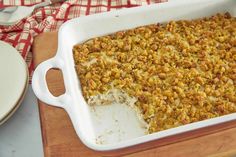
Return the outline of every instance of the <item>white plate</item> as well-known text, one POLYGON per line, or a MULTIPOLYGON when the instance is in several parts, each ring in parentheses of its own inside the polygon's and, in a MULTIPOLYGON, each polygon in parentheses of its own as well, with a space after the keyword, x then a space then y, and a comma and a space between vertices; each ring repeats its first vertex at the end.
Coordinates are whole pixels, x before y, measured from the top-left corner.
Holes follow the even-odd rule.
POLYGON ((28 72, 27 67, 25 62, 17 50, 8 44, 2 41, 0 41, 0 121, 1 121, 6 118, 7 115, 14 110, 15 106, 17 106, 19 101, 21 100, 26 87, 26 85, 28 82, 28 72))
MULTIPOLYGON (((19 99, 19 100, 14 107, 4 118, 0 120, 0 125, 1 125, 7 121, 17 110, 20 106, 24 98, 28 88, 28 84, 27 82, 24 90, 20 98, 19 99)), ((28 83, 29 77, 28 75, 27 81, 28 83)))
POLYGON ((121 106, 107 106, 97 109, 93 112, 83 97, 79 81, 74 67, 74 63, 72 49, 74 44, 81 43, 95 37, 101 36, 122 30, 133 28, 144 25, 167 22, 171 20, 188 19, 192 19, 209 16, 219 13, 229 12, 232 16, 236 17, 236 0, 182 0, 177 2, 165 3, 115 11, 104 13, 96 14, 89 16, 82 17, 68 21, 60 27, 58 35, 58 47, 56 56, 40 64, 35 70, 32 82, 33 89, 37 97, 48 104, 55 106, 64 108, 70 117, 76 132, 84 144, 91 148, 96 150, 105 151, 117 149, 135 145, 146 142, 163 138, 181 133, 221 123, 236 119, 236 113, 193 123, 162 131, 147 135, 141 134, 133 121, 133 117, 128 110, 121 109, 121 106), (46 83, 45 75, 50 68, 58 68, 62 70, 66 92, 57 98, 50 93, 46 83))

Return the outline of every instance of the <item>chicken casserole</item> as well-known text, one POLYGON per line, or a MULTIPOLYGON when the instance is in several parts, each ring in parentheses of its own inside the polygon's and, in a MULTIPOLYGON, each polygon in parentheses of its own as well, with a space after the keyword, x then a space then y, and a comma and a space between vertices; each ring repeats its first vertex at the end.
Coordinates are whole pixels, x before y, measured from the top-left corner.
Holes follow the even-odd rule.
POLYGON ((139 110, 142 117, 148 125, 148 132, 151 133, 206 119, 212 118, 236 112, 236 18, 226 14, 218 14, 211 17, 193 20, 188 20, 172 21, 166 24, 155 24, 119 32, 109 35, 92 39, 87 42, 75 45, 73 51, 76 70, 81 84, 83 94, 89 105, 100 104, 108 104, 116 100, 121 103, 129 99, 134 103, 135 107, 139 110), (114 91, 119 94, 119 99, 113 99, 107 95, 114 95, 114 91))

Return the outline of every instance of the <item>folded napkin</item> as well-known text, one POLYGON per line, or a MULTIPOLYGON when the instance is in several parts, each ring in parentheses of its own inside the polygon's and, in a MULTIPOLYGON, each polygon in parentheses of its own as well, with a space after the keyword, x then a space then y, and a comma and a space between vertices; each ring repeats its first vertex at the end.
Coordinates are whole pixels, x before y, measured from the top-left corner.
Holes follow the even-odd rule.
MULTIPOLYGON (((31 16, 25 18, 15 24, 11 26, 0 26, 0 40, 7 42, 17 49, 21 54, 24 59, 25 59, 29 69, 30 75, 31 76, 33 69, 33 65, 31 47, 34 37, 40 33, 44 32, 53 31, 57 30, 64 22, 72 18, 92 14, 113 10, 124 8, 136 7, 143 5, 148 5, 154 3, 158 3, 168 1, 166 0, 69 0, 64 2, 54 4, 50 6, 39 8, 34 11, 31 16)), ((28 6, 33 5, 37 3, 43 2, 45 0, 0 0, 0 8, 7 6, 28 5, 28 6)))

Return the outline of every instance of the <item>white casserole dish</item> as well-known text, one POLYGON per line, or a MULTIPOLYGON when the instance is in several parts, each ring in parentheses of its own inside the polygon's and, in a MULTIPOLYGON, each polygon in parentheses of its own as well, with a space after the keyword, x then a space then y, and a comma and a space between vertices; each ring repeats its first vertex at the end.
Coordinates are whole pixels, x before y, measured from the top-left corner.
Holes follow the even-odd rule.
POLYGON ((116 105, 111 108, 96 109, 98 113, 94 113, 90 106, 86 102, 82 95, 80 85, 74 66, 72 49, 75 44, 80 43, 92 38, 109 34, 119 31, 133 28, 144 25, 150 24, 167 22, 171 20, 188 19, 192 19, 209 16, 218 13, 229 12, 232 16, 236 16, 236 0, 181 0, 183 1, 164 3, 128 9, 126 9, 77 18, 69 21, 62 25, 59 31, 58 48, 56 56, 40 64, 35 70, 32 81, 32 87, 37 97, 45 103, 58 107, 64 108, 70 117, 76 132, 84 144, 93 149, 103 151, 118 149, 154 140, 205 127, 225 122, 236 119, 236 113, 189 124, 175 128, 170 129, 151 134, 145 135, 142 129, 138 128, 137 123, 134 119, 135 115, 126 109, 121 109, 116 105), (62 95, 58 97, 54 97, 49 91, 46 82, 46 72, 51 68, 58 68, 62 70, 66 92, 62 95), (118 125, 114 125, 114 116, 119 119, 118 125), (103 135, 106 136, 102 141, 98 141, 103 135), (96 115, 98 119, 94 118, 96 115))

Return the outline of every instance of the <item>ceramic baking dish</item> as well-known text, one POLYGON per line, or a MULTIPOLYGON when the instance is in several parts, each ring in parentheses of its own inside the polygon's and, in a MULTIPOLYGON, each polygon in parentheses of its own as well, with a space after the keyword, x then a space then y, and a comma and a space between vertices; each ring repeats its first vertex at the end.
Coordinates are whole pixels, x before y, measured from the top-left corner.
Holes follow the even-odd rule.
POLYGON ((109 34, 122 30, 129 29, 148 24, 161 23, 167 22, 171 20, 188 19, 192 19, 209 16, 222 12, 229 12, 232 16, 236 16, 236 0, 182 0, 177 2, 171 2, 115 11, 104 13, 73 19, 67 22, 60 27, 59 32, 58 47, 56 56, 40 64, 35 70, 32 81, 32 87, 37 97, 45 103, 58 107, 64 108, 70 117, 77 134, 84 144, 93 149, 102 151, 122 148, 138 144, 189 131, 217 124, 236 119, 236 113, 185 125, 151 134, 146 134, 133 109, 121 104, 117 104, 94 107, 88 105, 82 95, 79 81, 74 66, 72 49, 75 44, 80 43, 92 38, 109 34), (66 92, 62 95, 58 97, 54 97, 49 91, 46 82, 45 75, 50 68, 58 68, 62 70, 66 92))

